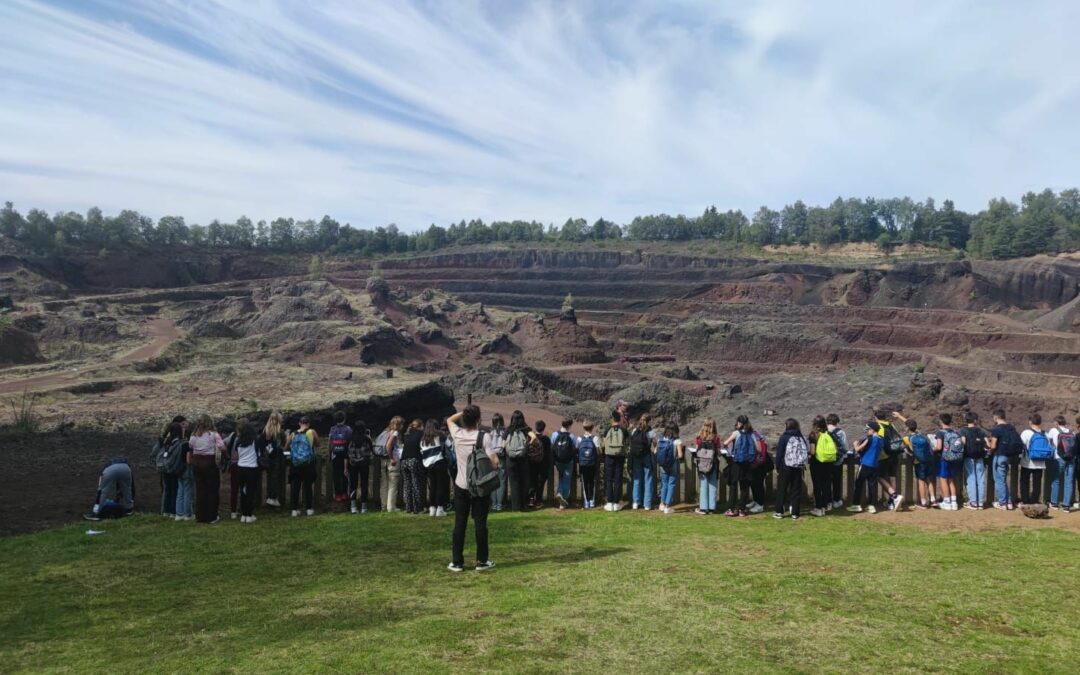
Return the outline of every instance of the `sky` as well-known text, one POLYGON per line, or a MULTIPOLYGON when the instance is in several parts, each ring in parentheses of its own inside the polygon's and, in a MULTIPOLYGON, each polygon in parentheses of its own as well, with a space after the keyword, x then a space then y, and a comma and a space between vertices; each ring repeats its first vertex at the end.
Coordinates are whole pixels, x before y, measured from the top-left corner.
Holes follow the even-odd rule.
POLYGON ((991 198, 1080 185, 1080 39, 1080 1, 724 2, 717 0, 531 2, 292 0, 0 0, 0 196, 22 210, 135 209, 149 216, 182 215, 189 221, 333 217, 363 228, 394 223, 406 231, 471 218, 562 222, 571 216, 625 222, 651 212, 698 214, 709 205, 750 211, 796 201, 826 205, 838 196, 953 199, 959 208, 978 211, 991 198))

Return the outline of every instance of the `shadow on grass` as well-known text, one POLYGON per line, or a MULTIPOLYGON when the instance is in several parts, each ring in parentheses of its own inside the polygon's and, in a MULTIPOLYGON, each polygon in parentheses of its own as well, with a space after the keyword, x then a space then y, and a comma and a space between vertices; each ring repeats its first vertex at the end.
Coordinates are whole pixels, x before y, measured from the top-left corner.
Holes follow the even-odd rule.
POLYGON ((621 554, 631 550, 629 547, 593 547, 592 546, 556 554, 534 556, 521 560, 515 560, 499 563, 498 567, 503 568, 523 567, 535 564, 571 564, 601 559, 621 554))

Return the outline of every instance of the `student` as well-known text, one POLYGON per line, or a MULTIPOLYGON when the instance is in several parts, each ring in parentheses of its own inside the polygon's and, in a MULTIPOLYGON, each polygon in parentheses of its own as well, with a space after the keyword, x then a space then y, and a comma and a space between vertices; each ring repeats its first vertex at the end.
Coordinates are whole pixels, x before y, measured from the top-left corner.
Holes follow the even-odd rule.
POLYGON ((236 472, 238 482, 241 514, 240 521, 247 524, 253 523, 257 520, 253 513, 259 475, 259 452, 256 441, 259 434, 255 428, 247 420, 242 418, 238 421, 234 436, 237 455, 236 472))
POLYGON ((353 427, 347 452, 347 487, 351 513, 366 513, 369 491, 370 467, 373 455, 373 442, 366 424, 358 420, 353 427))
POLYGON ((595 508, 595 497, 597 465, 602 443, 600 439, 593 434, 594 426, 591 420, 587 420, 583 422, 584 434, 579 438, 577 460, 582 487, 583 509, 590 509, 595 508))
POLYGON ((400 436, 404 426, 404 419, 399 416, 394 416, 376 442, 376 452, 383 458, 380 464, 380 501, 383 512, 398 512, 398 495, 401 483, 400 462, 401 447, 400 436))
POLYGON ((529 508, 543 508, 544 494, 548 478, 551 474, 552 460, 552 452, 551 438, 546 435, 546 421, 538 420, 534 426, 539 443, 539 449, 531 445, 529 456, 530 477, 529 479, 530 493, 529 508))
POLYGON ((694 442, 696 450, 696 466, 699 477, 699 505, 695 512, 700 515, 710 515, 716 512, 718 499, 718 483, 720 471, 720 454, 721 442, 715 421, 712 417, 705 417, 694 442))
POLYGON ((236 427, 225 438, 227 450, 221 461, 223 473, 227 472, 229 476, 229 503, 230 519, 235 520, 239 517, 240 478, 238 468, 238 453, 236 427))
MULTIPOLYGON (((796 454, 800 453, 806 458, 810 446, 802 434, 799 423, 793 417, 785 421, 785 430, 778 440, 775 449, 775 462, 779 476, 777 489, 775 510, 773 515, 774 519, 783 519, 786 511, 790 507, 792 520, 798 520, 801 514, 801 505, 803 493, 805 463, 795 458, 796 454)), ((819 418, 823 430, 825 425, 824 418, 819 418)), ((818 462, 822 467, 826 464, 818 462)), ((813 511, 817 515, 818 508, 813 511)), ((824 516, 824 510, 819 514, 824 516)))
POLYGON ((454 445, 456 470, 454 494, 455 523, 452 540, 452 560, 448 566, 449 571, 458 572, 464 570, 464 543, 469 517, 472 516, 475 531, 477 554, 476 571, 482 571, 495 566, 489 555, 487 523, 491 500, 486 497, 473 497, 468 490, 467 461, 479 443, 494 465, 498 465, 499 459, 489 435, 479 430, 481 411, 476 405, 468 405, 460 412, 447 419, 447 426, 454 445))
POLYGON ((290 467, 289 478, 291 493, 292 517, 300 517, 300 499, 302 494, 307 516, 314 515, 314 485, 317 469, 315 455, 319 439, 317 434, 310 426, 310 420, 306 415, 300 418, 298 430, 290 435, 286 443, 286 451, 290 456, 290 467))
POLYGON ((887 498, 887 509, 892 510, 899 510, 904 500, 903 495, 898 492, 896 486, 896 478, 898 474, 899 459, 903 452, 902 436, 888 420, 889 414, 885 409, 880 409, 873 412, 879 427, 879 435, 883 439, 882 448, 883 455, 878 467, 878 482, 887 498))
POLYGON ((616 512, 622 509, 621 501, 622 497, 623 477, 626 456, 628 452, 630 436, 624 424, 624 419, 619 411, 615 410, 612 414, 612 421, 604 436, 602 451, 604 456, 605 488, 605 511, 616 512))
POLYGON ((1014 426, 1007 423, 1004 410, 999 408, 993 412, 994 425, 988 439, 988 445, 992 454, 992 467, 995 489, 995 508, 1002 510, 1012 510, 1016 507, 1009 488, 1009 468, 1017 463, 1024 448, 1023 443, 1014 426))
POLYGON ((493 447, 500 460, 496 469, 500 477, 500 487, 491 494, 492 510, 497 512, 502 510, 506 498, 508 483, 507 476, 505 444, 506 440, 506 427, 503 415, 496 413, 492 416, 490 436, 493 447))
POLYGON ((1029 418, 1030 427, 1019 434, 1025 449, 1020 461, 1020 505, 1040 503, 1045 461, 1031 458, 1033 448, 1037 454, 1044 444, 1049 446, 1049 439, 1043 431, 1040 413, 1033 413, 1029 418))
POLYGON ((1072 501, 1072 490, 1075 479, 1076 453, 1076 441, 1075 436, 1068 426, 1066 418, 1062 415, 1058 415, 1055 420, 1055 425, 1047 433, 1047 437, 1054 450, 1054 460, 1048 463, 1051 469, 1050 508, 1069 513, 1072 501))
POLYGON ((573 419, 568 417, 562 420, 560 429, 552 434, 551 439, 552 454, 558 477, 556 497, 559 510, 564 510, 569 504, 571 483, 574 465, 578 457, 578 438, 572 434, 570 430, 573 425, 573 419))
POLYGON ((650 423, 652 418, 647 414, 642 414, 631 434, 629 443, 632 481, 632 510, 640 509, 652 510, 653 488, 653 436, 650 423))
POLYGON ((424 502, 424 476, 421 458, 421 443, 424 433, 424 421, 418 418, 411 422, 401 441, 402 448, 399 461, 403 486, 405 509, 408 514, 418 515, 424 512, 426 506, 424 502))
POLYGON ((331 468, 332 486, 335 501, 341 503, 349 500, 348 475, 348 450, 353 430, 346 423, 346 412, 339 410, 334 413, 334 424, 331 428, 328 435, 329 459, 331 468))
POLYGON ((131 515, 134 509, 135 487, 132 469, 128 461, 124 458, 117 457, 107 459, 100 473, 97 492, 91 512, 84 515, 85 520, 97 521, 107 517, 119 517, 131 515))
POLYGON ((934 452, 934 443, 924 434, 918 433, 918 424, 916 420, 907 418, 895 411, 892 415, 903 423, 907 431, 903 439, 907 450, 913 457, 913 467, 917 485, 917 494, 919 502, 915 506, 920 509, 938 507, 935 489, 934 480, 938 474, 936 464, 937 456, 934 452))
POLYGON ((967 503, 965 508, 976 510, 983 510, 986 496, 985 460, 987 455, 987 445, 985 432, 978 424, 979 418, 976 413, 969 411, 965 413, 965 428, 960 431, 964 446, 964 456, 963 463, 966 485, 966 493, 967 503))
POLYGON ((934 437, 934 450, 938 455, 938 473, 939 493, 941 497, 939 509, 955 511, 959 509, 957 498, 959 490, 957 479, 963 468, 962 450, 957 458, 955 448, 962 443, 959 435, 951 426, 953 417, 948 413, 940 413, 939 418, 939 428, 934 437))
POLYGON ((653 448, 654 458, 660 474, 660 511, 666 514, 674 513, 673 503, 678 475, 678 467, 683 458, 683 448, 682 443, 678 436, 678 429, 675 425, 668 423, 664 428, 653 448))
POLYGON ((523 413, 519 410, 514 410, 511 415, 510 421, 506 431, 506 442, 504 448, 507 461, 506 476, 510 491, 511 511, 518 512, 525 510, 528 498, 529 476, 529 463, 528 454, 530 446, 539 442, 538 435, 527 426, 523 413))
POLYGON ((747 416, 739 415, 736 421, 735 429, 722 444, 731 448, 731 460, 728 466, 728 502, 724 516, 733 517, 744 517, 749 515, 746 507, 749 496, 749 478, 757 451, 754 440, 754 430, 747 416))
POLYGON ((260 437, 263 444, 262 451, 268 459, 269 465, 266 478, 267 490, 266 506, 281 507, 281 496, 280 491, 286 480, 286 464, 284 455, 285 437, 283 429, 283 418, 279 411, 273 410, 270 414, 260 437))
POLYGON ((767 443, 756 429, 753 434, 754 442, 759 448, 759 457, 761 461, 756 460, 752 463, 748 482, 752 499, 747 505, 747 510, 749 514, 763 513, 766 499, 766 482, 774 467, 771 456, 766 451, 762 457, 761 448, 767 448, 767 443))
POLYGON ((870 420, 865 427, 866 434, 864 438, 856 442, 854 450, 859 455, 859 466, 851 505, 846 509, 850 512, 859 513, 863 512, 862 499, 864 492, 864 485, 867 498, 867 504, 865 511, 871 514, 876 513, 877 489, 878 485, 877 468, 882 453, 883 439, 880 435, 880 427, 876 420, 870 420))
POLYGON ((814 507, 810 514, 817 517, 825 516, 827 509, 831 508, 833 473, 839 451, 835 437, 829 432, 827 418, 819 416, 813 420, 811 434, 808 440, 810 455, 809 465, 813 487, 814 507))
POLYGON ((831 500, 827 506, 826 511, 844 507, 843 492, 844 484, 843 477, 844 465, 853 452, 847 438, 845 430, 840 427, 841 420, 836 413, 831 413, 826 416, 827 429, 837 443, 837 459, 833 466, 831 500))
POLYGON ((420 444, 421 457, 428 482, 428 512, 431 517, 444 517, 446 513, 445 508, 448 498, 449 480, 450 476, 447 470, 445 456, 442 452, 446 439, 442 436, 438 421, 430 418, 425 425, 420 444))
POLYGON ((201 523, 216 523, 220 518, 220 476, 216 458, 217 454, 226 450, 225 443, 216 430, 210 416, 203 413, 196 421, 192 435, 189 440, 189 446, 195 486, 195 512, 196 520, 201 523))
MULTIPOLYGON (((161 487, 161 514, 168 518, 176 518, 179 487, 179 475, 161 470, 159 476, 161 487)), ((172 452, 186 453, 183 423, 187 420, 182 416, 178 415, 164 428, 158 440, 159 446, 172 452)), ((186 469, 186 460, 183 465, 186 469)))

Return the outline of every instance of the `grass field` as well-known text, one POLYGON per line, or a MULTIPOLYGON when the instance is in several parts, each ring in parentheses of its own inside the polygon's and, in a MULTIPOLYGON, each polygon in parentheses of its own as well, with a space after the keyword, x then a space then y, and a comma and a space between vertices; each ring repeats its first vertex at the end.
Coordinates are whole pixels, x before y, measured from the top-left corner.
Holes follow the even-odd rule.
POLYGON ((948 533, 846 517, 791 521, 546 511, 532 514, 497 514, 491 520, 493 571, 447 572, 451 520, 392 514, 261 519, 256 525, 172 523, 147 515, 101 526, 107 533, 90 537, 80 525, 0 541, 0 670, 100 672, 241 671, 453 672, 458 671, 559 672, 943 671, 1076 672, 1080 647, 1080 535, 1052 528, 948 533))

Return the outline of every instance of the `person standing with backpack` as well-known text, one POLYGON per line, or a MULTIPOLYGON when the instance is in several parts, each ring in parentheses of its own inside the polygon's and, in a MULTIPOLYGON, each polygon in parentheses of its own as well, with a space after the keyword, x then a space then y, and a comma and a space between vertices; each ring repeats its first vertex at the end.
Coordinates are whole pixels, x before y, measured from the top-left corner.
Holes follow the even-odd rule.
POLYGON ((678 467, 683 458, 683 450, 682 443, 678 436, 678 428, 671 424, 667 424, 654 446, 654 458, 660 474, 660 511, 666 514, 674 513, 673 503, 678 476, 678 467))
POLYGON ((918 432, 918 424, 916 420, 907 418, 897 411, 892 414, 906 426, 907 433, 904 437, 905 446, 913 458, 913 467, 917 485, 917 494, 919 501, 914 507, 921 509, 936 507, 937 503, 934 481, 937 474, 936 463, 936 456, 933 450, 933 442, 924 434, 918 432))
POLYGON ((1068 428, 1066 418, 1062 415, 1058 415, 1055 420, 1055 425, 1047 433, 1047 437, 1054 451, 1055 459, 1047 464, 1052 467, 1050 493, 1050 508, 1060 510, 1065 513, 1070 512, 1070 506, 1072 498, 1072 490, 1075 479, 1075 472, 1077 452, 1076 435, 1068 428))
POLYGON ((418 515, 424 512, 425 507, 423 491, 424 479, 423 468, 421 458, 421 443, 423 436, 424 422, 420 419, 413 419, 401 441, 402 450, 400 460, 405 506, 406 513, 418 515))
POLYGON ((964 458, 963 462, 965 477, 966 496, 967 500, 966 508, 976 510, 983 510, 986 494, 985 460, 987 456, 987 445, 985 431, 978 425, 979 419, 978 415, 969 410, 965 415, 965 428, 960 432, 964 445, 964 458))
POLYGON ((876 420, 870 420, 865 427, 866 436, 855 444, 855 450, 859 457, 859 465, 852 502, 847 511, 859 514, 865 510, 861 504, 865 485, 865 491, 867 498, 867 504, 865 511, 871 514, 875 514, 877 510, 875 504, 877 500, 877 468, 882 454, 883 438, 879 435, 880 427, 876 420))
POLYGON ((952 417, 950 413, 940 413, 939 418, 940 429, 935 433, 934 440, 935 445, 934 450, 939 455, 938 465, 939 493, 941 497, 940 509, 954 511, 960 509, 957 502, 959 490, 957 479, 963 468, 963 442, 961 436, 951 427, 952 417))
POLYGON ((197 419, 189 444, 195 487, 195 514, 197 522, 206 523, 216 523, 220 518, 220 474, 218 469, 217 454, 226 452, 226 445, 214 427, 213 422, 209 415, 203 414, 197 419))
POLYGON ((429 418, 425 425, 420 444, 421 459, 428 482, 428 507, 429 515, 433 517, 442 517, 446 515, 445 506, 448 500, 449 478, 444 452, 445 440, 441 434, 438 421, 429 418))
POLYGON ((879 427, 879 435, 882 439, 883 454, 878 467, 878 478, 879 484, 887 498, 887 509, 892 510, 899 510, 904 500, 904 496, 898 491, 896 481, 898 473, 899 460, 904 451, 904 446, 901 433, 888 421, 889 414, 887 410, 880 409, 873 412, 879 427))
POLYGON ((491 500, 486 492, 489 488, 475 482, 480 476, 470 476, 469 468, 476 469, 479 475, 481 464, 473 454, 485 455, 494 471, 498 467, 499 458, 490 436, 479 429, 481 414, 479 407, 471 404, 446 420, 453 443, 457 468, 454 486, 454 501, 455 523, 452 540, 452 559, 448 566, 449 571, 458 572, 464 570, 464 542, 470 514, 473 520, 475 530, 477 554, 476 571, 483 571, 494 567, 494 562, 490 560, 487 523, 491 500))
POLYGON ((622 509, 622 499, 623 477, 626 456, 629 450, 630 435, 624 425, 624 419, 617 409, 612 414, 612 421, 604 436, 602 452, 604 456, 605 488, 605 511, 616 512, 622 509))
POLYGON ((757 455, 757 448, 755 442, 754 430, 747 416, 739 415, 736 421, 735 429, 721 445, 732 448, 728 468, 728 498, 727 507, 724 515, 728 517, 745 517, 750 515, 746 507, 750 494, 749 481, 754 461, 757 455))
POLYGON ((329 459, 331 467, 332 483, 334 501, 341 503, 349 500, 348 475, 348 450, 353 430, 346 423, 346 412, 339 410, 334 413, 334 424, 331 428, 328 435, 329 459))
POLYGON ((286 481, 286 463, 284 455, 285 439, 283 428, 283 419, 280 411, 272 410, 260 436, 263 447, 263 451, 268 460, 268 466, 266 479, 267 489, 266 506, 281 507, 281 489, 286 481))
POLYGON ((491 510, 498 512, 502 510, 506 499, 508 485, 506 455, 505 445, 507 438, 505 421, 501 414, 496 413, 492 415, 490 435, 492 445, 500 460, 496 467, 500 479, 499 486, 491 495, 492 504, 491 510))
POLYGON ((161 486, 161 514, 167 518, 176 518, 180 475, 187 467, 186 455, 187 451, 183 425, 185 417, 177 415, 163 430, 157 442, 155 451, 163 453, 163 457, 168 456, 168 460, 162 460, 167 465, 159 470, 159 475, 161 486), (177 470, 168 470, 173 467, 177 470))
POLYGON ((1012 510, 1016 507, 1009 489, 1009 468, 1017 463, 1024 448, 1023 443, 1014 426, 1007 423, 1004 409, 998 409, 993 412, 994 425, 988 439, 988 445, 992 454, 992 467, 995 489, 995 508, 1002 510, 1012 510))
POLYGON ((1043 474, 1047 461, 1052 461, 1054 456, 1053 448, 1046 434, 1042 429, 1042 422, 1040 413, 1033 413, 1029 418, 1029 428, 1021 432, 1020 436, 1025 449, 1020 462, 1020 495, 1021 507, 1025 504, 1037 504, 1041 502, 1041 492, 1043 480, 1043 474))
MULTIPOLYGON (((783 519, 787 509, 790 508, 792 521, 800 518, 804 484, 804 469, 810 460, 809 455, 810 443, 803 437, 798 421, 789 417, 785 423, 785 430, 778 440, 775 449, 775 462, 779 475, 773 519, 783 519)), ((825 419, 819 418, 823 424, 825 419)), ((820 515, 824 515, 823 510, 820 515)))
POLYGON ((316 450, 318 446, 318 435, 310 426, 310 420, 306 415, 300 418, 298 430, 289 436, 285 449, 290 459, 290 468, 289 479, 291 490, 292 517, 300 516, 300 499, 302 494, 304 507, 308 516, 314 515, 314 484, 316 477, 316 450))
POLYGON ((543 508, 544 493, 552 468, 552 450, 551 439, 545 434, 546 428, 546 421, 538 420, 535 425, 538 442, 529 445, 529 462, 530 472, 529 485, 530 493, 529 508, 543 508))
POLYGON ((853 454, 844 429, 840 427, 841 420, 837 414, 831 413, 826 416, 827 427, 829 432, 837 443, 837 459, 832 468, 832 481, 831 500, 827 506, 826 511, 844 507, 843 490, 844 485, 843 476, 844 467, 848 458, 853 454))
POLYGON ((710 515, 716 512, 718 499, 718 483, 720 470, 719 463, 719 449, 721 445, 715 421, 712 417, 705 417, 693 444, 696 449, 695 460, 699 478, 699 506, 694 512, 699 515, 710 515))
POLYGON ((366 424, 359 420, 354 424, 347 452, 348 466, 347 485, 351 514, 366 514, 369 493, 370 465, 373 454, 373 442, 366 424))
POLYGON ((651 419, 648 414, 643 414, 638 418, 638 423, 631 433, 629 445, 630 453, 632 484, 632 509, 636 510, 640 508, 651 511, 653 494, 653 477, 652 464, 653 442, 650 424, 651 419))
POLYGON ((382 510, 388 512, 398 512, 397 503, 401 480, 400 466, 399 462, 401 449, 400 444, 400 437, 404 424, 404 418, 395 415, 390 421, 387 427, 378 437, 375 442, 375 455, 380 458, 379 464, 380 468, 379 479, 380 501, 382 510))
POLYGON ((573 424, 573 419, 568 417, 562 420, 560 429, 551 435, 552 454, 558 478, 556 497, 559 510, 564 510, 569 504, 571 484, 574 466, 578 456, 578 439, 569 431, 573 424))
MULTIPOLYGON (((827 418, 818 417, 813 420, 813 427, 808 443, 811 457, 808 462, 813 486, 814 506, 810 514, 816 517, 824 516, 827 509, 831 507, 833 475, 837 457, 840 453, 839 448, 840 443, 834 434, 828 430, 827 418)), ((797 500, 801 502, 801 488, 797 500)), ((802 477, 800 472, 800 483, 802 477)))
POLYGON ((253 523, 257 520, 253 513, 259 477, 259 446, 257 442, 258 432, 247 419, 241 418, 237 424, 234 435, 237 458, 235 471, 237 478, 239 490, 240 510, 240 522, 247 524, 253 523))
POLYGON ((577 459, 582 489, 583 509, 590 509, 595 508, 595 492, 597 481, 596 473, 600 452, 601 440, 593 434, 594 426, 591 421, 587 420, 582 423, 584 433, 578 441, 578 452, 577 459))
POLYGON ((511 416, 509 425, 506 432, 505 452, 507 461, 506 475, 510 490, 511 510, 515 512, 524 511, 527 503, 529 483, 529 447, 539 443, 538 435, 527 426, 523 413, 519 410, 514 410, 511 416))

